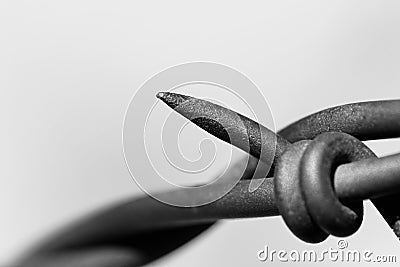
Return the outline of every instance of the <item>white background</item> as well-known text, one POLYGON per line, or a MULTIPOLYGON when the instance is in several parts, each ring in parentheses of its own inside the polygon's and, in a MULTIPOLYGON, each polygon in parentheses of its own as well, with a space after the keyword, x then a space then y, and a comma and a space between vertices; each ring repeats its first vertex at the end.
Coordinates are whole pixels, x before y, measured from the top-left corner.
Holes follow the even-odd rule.
MULTIPOLYGON (((185 62, 198 60, 222 63, 240 70, 255 82, 267 97, 278 129, 309 113, 334 105, 364 100, 399 98, 400 86, 400 2, 396 1, 179 1, 3 1, 0 5, 0 142, 0 263, 9 267, 18 255, 48 233, 95 209, 141 193, 130 177, 124 162, 121 139, 123 116, 133 94, 145 80, 167 67, 185 62)), ((274 249, 323 249, 336 246, 337 239, 331 238, 319 246, 311 246, 298 241, 289 231, 279 217, 224 222, 189 245, 153 264, 153 266, 260 266, 268 264, 258 262, 256 253, 266 245, 274 249)), ((377 254, 396 254, 400 260, 400 244, 373 207, 368 204, 364 223, 360 231, 347 240, 351 249, 369 249, 377 254)), ((380 155, 400 151, 399 140, 367 143, 380 155)))

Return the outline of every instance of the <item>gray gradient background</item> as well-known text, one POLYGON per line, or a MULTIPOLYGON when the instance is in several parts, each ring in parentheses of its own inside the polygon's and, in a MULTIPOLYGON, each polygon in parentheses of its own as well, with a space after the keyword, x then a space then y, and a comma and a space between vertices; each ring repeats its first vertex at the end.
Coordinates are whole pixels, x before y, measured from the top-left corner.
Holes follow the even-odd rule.
MULTIPOLYGON (((208 1, 85 1, 2 1, 0 5, 0 119, 2 127, 0 134, 0 238, 0 265, 8 265, 16 256, 45 235, 88 212, 131 196, 142 194, 130 177, 124 162, 121 137, 123 117, 131 96, 146 79, 163 69, 184 62, 199 60, 211 61, 229 65, 241 71, 253 80, 267 97, 278 129, 306 114, 329 106, 363 100, 398 98, 400 85, 400 1, 260 1, 256 2, 208 1)), ((294 238, 279 217, 224 222, 187 246, 157 262, 151 266, 260 266, 269 264, 257 262, 256 252, 266 245, 273 249, 324 249, 336 246, 337 238, 331 238, 319 246, 306 245, 294 238)), ((373 207, 368 204, 362 229, 347 240, 351 249, 368 249, 377 254, 396 254, 400 260, 400 245, 373 207)), ((368 143, 380 155, 400 151, 399 140, 368 143)))

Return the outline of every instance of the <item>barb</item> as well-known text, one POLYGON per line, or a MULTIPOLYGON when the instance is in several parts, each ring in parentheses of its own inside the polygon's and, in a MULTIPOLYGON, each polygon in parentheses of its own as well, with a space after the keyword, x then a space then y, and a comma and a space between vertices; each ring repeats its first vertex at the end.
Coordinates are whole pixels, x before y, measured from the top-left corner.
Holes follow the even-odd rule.
POLYGON ((208 101, 199 99, 185 95, 166 92, 159 92, 157 97, 177 112, 204 130, 220 139, 241 149, 260 160, 269 165, 274 164, 290 143, 285 139, 264 126, 240 114, 221 106, 208 101), (271 152, 274 156, 272 163, 271 161, 271 152), (226 128, 226 127, 229 127, 229 135, 226 128), (248 152, 248 146, 251 146, 248 152))

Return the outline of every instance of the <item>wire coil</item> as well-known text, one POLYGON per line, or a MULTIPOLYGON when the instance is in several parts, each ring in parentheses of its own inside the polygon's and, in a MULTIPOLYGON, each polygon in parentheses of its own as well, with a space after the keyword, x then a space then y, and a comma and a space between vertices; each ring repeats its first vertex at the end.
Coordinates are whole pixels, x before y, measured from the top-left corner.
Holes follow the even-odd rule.
POLYGON ((357 231, 361 224, 363 215, 362 200, 353 201, 344 205, 340 202, 333 187, 333 174, 337 166, 344 163, 375 157, 375 154, 357 139, 344 133, 328 132, 318 136, 312 141, 299 141, 286 150, 278 162, 274 176, 276 201, 280 212, 288 226, 296 236, 306 242, 317 243, 326 239, 330 234, 341 237, 350 235, 357 231))

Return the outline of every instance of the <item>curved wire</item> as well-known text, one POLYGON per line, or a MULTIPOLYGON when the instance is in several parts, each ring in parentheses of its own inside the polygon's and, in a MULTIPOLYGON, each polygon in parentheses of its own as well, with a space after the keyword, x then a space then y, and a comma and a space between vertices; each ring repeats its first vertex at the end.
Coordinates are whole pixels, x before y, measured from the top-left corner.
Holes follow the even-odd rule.
MULTIPOLYGON (((267 216, 278 215, 275 203, 271 193, 273 186, 272 178, 267 180, 260 188, 252 193, 248 192, 249 175, 254 171, 249 167, 244 177, 233 190, 224 197, 208 205, 195 208, 176 208, 161 203, 147 196, 131 200, 107 209, 84 219, 52 237, 40 245, 21 260, 18 266, 25 267, 67 266, 74 267, 80 266, 84 263, 89 267, 105 267, 140 266, 156 259, 176 249, 208 229, 221 217, 231 218, 242 217, 248 213, 254 216, 267 216), (226 209, 227 214, 215 214, 215 208, 218 204, 231 208, 226 209), (254 209, 249 211, 241 209, 241 202, 249 202, 254 209), (199 209, 203 209, 202 214, 208 215, 200 218, 196 215, 199 209)), ((290 141, 295 141, 311 139, 320 133, 333 130, 347 133, 363 140, 391 138, 400 136, 400 100, 392 100, 349 104, 325 110, 311 115, 281 130, 279 134, 290 141)), ((397 218, 400 213, 392 201, 400 201, 400 196, 392 196, 373 202, 385 219, 396 230, 397 218)))
POLYGON ((400 100, 386 100, 382 101, 373 101, 354 103, 328 108, 305 117, 289 125, 277 133, 292 143, 307 139, 313 139, 319 134, 330 131, 341 132, 347 133, 362 141, 381 139, 396 138, 400 136, 400 100))

